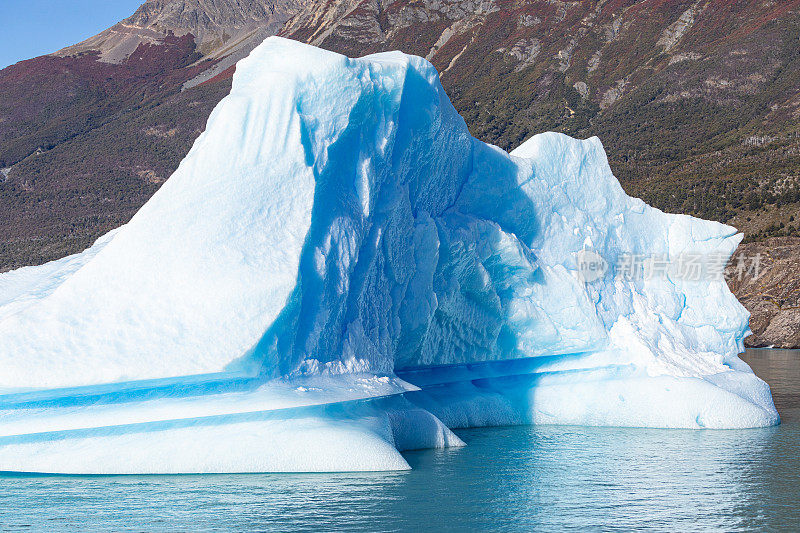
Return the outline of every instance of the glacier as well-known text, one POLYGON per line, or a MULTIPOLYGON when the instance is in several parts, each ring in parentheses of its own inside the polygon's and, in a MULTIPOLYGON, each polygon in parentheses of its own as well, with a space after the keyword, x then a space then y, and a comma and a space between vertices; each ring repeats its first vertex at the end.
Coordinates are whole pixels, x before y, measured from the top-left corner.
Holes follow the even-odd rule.
POLYGON ((685 279, 671 275, 625 279, 607 273, 589 281, 579 276, 578 254, 589 249, 612 264, 628 253, 676 259, 684 254, 713 254, 728 259, 742 238, 735 229, 718 223, 664 213, 626 195, 612 173, 599 139, 578 140, 556 133, 537 134, 510 153, 474 139, 442 89, 435 67, 423 59, 393 51, 355 59, 272 36, 238 64, 231 93, 213 110, 205 130, 177 170, 131 220, 76 256, 0 275, 0 471, 94 474, 373 470, 408 469, 401 450, 464 445, 451 429, 488 425, 559 424, 677 428, 749 428, 779 424, 769 388, 740 359, 749 316, 721 279, 685 279))

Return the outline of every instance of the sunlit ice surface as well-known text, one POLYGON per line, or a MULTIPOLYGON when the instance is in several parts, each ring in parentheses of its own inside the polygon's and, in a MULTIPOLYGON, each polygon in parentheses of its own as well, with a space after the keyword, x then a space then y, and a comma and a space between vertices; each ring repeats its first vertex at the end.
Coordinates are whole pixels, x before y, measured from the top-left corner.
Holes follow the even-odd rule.
POLYGON ((554 132, 535 135, 510 154, 474 139, 442 88, 435 67, 421 58, 393 52, 352 59, 285 39, 269 38, 238 64, 231 92, 212 112, 206 128, 176 172, 127 224, 102 237, 87 252, 0 276, 0 470, 89 474, 382 470, 409 469, 403 450, 463 446, 453 429, 514 424, 549 424, 706 429, 731 429, 770 426, 780 422, 768 387, 739 359, 749 317, 721 279, 695 279, 672 275, 628 279, 593 269, 591 279, 578 275, 587 250, 613 265, 632 254, 677 259, 705 254, 728 258, 741 240, 734 227, 662 212, 626 195, 612 172, 599 139, 578 140, 554 132))

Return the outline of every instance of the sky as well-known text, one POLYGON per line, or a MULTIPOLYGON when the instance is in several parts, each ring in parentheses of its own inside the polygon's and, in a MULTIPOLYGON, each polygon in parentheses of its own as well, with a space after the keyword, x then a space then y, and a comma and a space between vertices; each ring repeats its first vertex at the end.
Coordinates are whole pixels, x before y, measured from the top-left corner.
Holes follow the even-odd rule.
POLYGON ((145 0, 0 0, 0 69, 19 61, 50 53, 72 44, 79 42, 100 32, 134 13, 145 0))

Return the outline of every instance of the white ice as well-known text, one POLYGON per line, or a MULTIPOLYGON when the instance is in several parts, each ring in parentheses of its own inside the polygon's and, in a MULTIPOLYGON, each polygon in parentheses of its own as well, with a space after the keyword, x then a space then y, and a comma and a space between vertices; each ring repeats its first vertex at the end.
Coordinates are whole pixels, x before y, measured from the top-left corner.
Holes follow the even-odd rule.
POLYGON ((0 470, 88 473, 120 473, 388 469, 408 467, 397 450, 462 444, 447 427, 524 423, 704 428, 756 427, 779 423, 768 388, 739 358, 749 316, 721 279, 694 281, 668 276, 627 280, 609 274, 588 284, 577 275, 576 253, 589 248, 613 264, 622 254, 661 255, 674 260, 685 254, 731 255, 742 237, 731 227, 686 216, 665 214, 625 194, 612 173, 599 139, 577 140, 553 132, 534 136, 510 154, 472 138, 442 89, 435 69, 423 59, 394 52, 353 59, 280 38, 270 38, 238 64, 231 93, 213 111, 206 129, 173 176, 131 220, 80 255, 0 276, 0 470))

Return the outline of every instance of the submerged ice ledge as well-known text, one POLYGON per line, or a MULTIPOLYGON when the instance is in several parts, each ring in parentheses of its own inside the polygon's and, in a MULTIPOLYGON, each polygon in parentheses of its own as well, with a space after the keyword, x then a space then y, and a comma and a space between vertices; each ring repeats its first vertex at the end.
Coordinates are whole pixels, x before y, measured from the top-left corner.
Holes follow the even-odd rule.
POLYGON ((271 472, 300 472, 346 470, 390 470, 410 468, 400 452, 414 449, 460 446, 464 444, 449 428, 520 424, 575 424, 691 428, 752 427, 771 415, 767 409, 757 410, 745 399, 731 395, 702 379, 641 376, 634 367, 609 365, 575 370, 574 360, 594 357, 586 353, 559 357, 546 357, 398 371, 398 377, 366 374, 312 375, 273 380, 228 376, 203 376, 132 383, 10 394, 0 397, 0 462, 3 471, 88 474, 271 472))
POLYGON ((84 473, 146 473, 407 469, 399 450, 463 444, 448 428, 501 424, 537 423, 696 428, 745 428, 779 423, 768 387, 738 358, 749 317, 722 280, 696 281, 674 277, 628 280, 606 275, 588 283, 577 275, 576 253, 591 249, 610 262, 625 254, 719 254, 728 258, 742 238, 730 227, 685 216, 665 214, 625 194, 611 172, 599 139, 580 141, 555 133, 536 135, 510 154, 472 138, 442 89, 435 69, 423 59, 394 52, 352 59, 287 40, 271 37, 238 65, 232 91, 213 111, 206 129, 173 176, 129 222, 77 256, 0 275, 0 470, 84 473))

